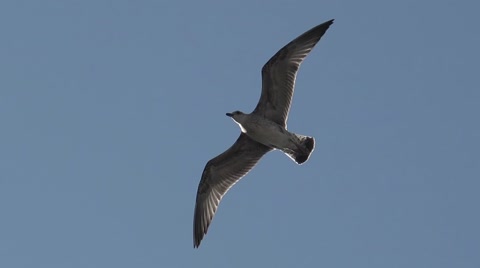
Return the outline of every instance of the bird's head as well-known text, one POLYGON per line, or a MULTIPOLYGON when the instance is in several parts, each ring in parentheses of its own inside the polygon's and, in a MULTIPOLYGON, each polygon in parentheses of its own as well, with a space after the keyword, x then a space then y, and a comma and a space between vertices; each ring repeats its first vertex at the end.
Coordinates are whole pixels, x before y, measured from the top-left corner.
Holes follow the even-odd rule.
POLYGON ((240 123, 244 120, 242 120, 244 113, 240 111, 235 111, 231 113, 226 113, 226 115, 230 117, 235 121, 238 123, 240 123))

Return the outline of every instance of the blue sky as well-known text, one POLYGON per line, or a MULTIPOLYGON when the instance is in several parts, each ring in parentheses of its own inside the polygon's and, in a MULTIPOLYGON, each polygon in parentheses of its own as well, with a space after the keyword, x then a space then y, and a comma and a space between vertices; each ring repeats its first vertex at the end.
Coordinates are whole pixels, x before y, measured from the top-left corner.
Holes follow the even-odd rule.
POLYGON ((477 1, 209 1, 6 1, 0 3, 0 261, 0 267, 429 267, 479 267, 480 141, 479 21, 477 1), (256 168, 227 193, 200 248, 193 250, 192 225, 196 190, 206 161, 228 148, 238 136, 239 128, 224 114, 235 110, 252 111, 260 95, 260 68, 279 48, 308 29, 334 17, 335 22, 301 67, 288 125, 289 130, 316 137, 316 149, 306 165, 298 166, 279 151, 266 155, 256 168))

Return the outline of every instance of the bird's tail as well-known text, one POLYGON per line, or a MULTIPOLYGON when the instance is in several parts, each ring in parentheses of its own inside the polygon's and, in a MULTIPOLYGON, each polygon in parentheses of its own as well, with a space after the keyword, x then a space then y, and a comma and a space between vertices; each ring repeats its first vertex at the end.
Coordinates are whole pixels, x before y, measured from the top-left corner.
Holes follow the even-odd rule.
POLYGON ((288 156, 298 164, 302 164, 308 160, 315 147, 315 141, 313 137, 306 136, 298 134, 294 134, 295 137, 298 138, 297 149, 295 150, 284 150, 285 154, 288 156))

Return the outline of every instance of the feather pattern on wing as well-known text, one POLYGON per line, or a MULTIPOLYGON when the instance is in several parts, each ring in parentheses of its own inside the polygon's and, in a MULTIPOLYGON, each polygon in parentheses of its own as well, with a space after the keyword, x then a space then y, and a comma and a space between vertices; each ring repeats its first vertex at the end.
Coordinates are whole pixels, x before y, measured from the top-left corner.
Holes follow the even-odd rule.
POLYGON ((263 116, 285 127, 287 121, 293 95, 295 84, 296 74, 302 62, 324 34, 333 22, 333 19, 311 29, 298 37, 279 50, 262 68, 262 91, 260 99, 253 113, 263 116))
POLYGON ((221 200, 228 190, 254 167, 263 155, 273 149, 251 139, 242 132, 236 142, 228 149, 223 153, 212 159, 207 163, 202 174, 201 180, 198 187, 194 217, 194 247, 198 247, 201 241, 206 233, 221 200))

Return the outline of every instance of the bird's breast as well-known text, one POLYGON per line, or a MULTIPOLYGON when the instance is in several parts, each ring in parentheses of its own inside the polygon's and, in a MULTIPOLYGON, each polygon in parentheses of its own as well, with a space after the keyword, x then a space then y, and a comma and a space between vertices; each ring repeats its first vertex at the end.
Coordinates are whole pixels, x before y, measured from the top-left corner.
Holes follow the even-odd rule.
POLYGON ((243 132, 251 138, 256 141, 270 147, 277 148, 285 148, 289 141, 290 136, 287 130, 283 127, 267 119, 254 117, 250 120, 246 120, 241 127, 243 132))

